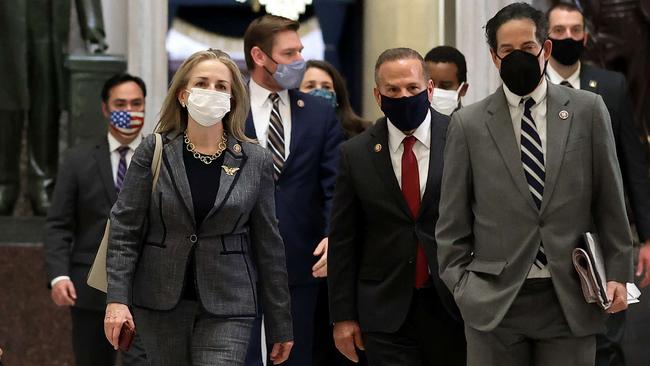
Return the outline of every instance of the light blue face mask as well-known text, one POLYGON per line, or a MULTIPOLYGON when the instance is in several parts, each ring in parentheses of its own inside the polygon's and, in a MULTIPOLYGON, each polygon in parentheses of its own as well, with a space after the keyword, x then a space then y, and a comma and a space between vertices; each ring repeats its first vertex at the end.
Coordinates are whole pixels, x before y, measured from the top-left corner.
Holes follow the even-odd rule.
POLYGON ((308 94, 324 98, 330 102, 333 108, 337 108, 338 105, 335 91, 321 88, 310 90, 308 94))
POLYGON ((277 69, 273 74, 273 78, 277 81, 280 86, 285 89, 293 89, 298 88, 305 72, 306 68, 306 62, 303 60, 298 60, 288 64, 277 64, 277 69))
POLYGON ((265 71, 270 74, 283 89, 294 89, 298 88, 306 70, 306 61, 302 60, 298 60, 288 64, 281 64, 277 62, 269 55, 263 51, 277 66, 275 73, 272 73, 264 66, 265 71))

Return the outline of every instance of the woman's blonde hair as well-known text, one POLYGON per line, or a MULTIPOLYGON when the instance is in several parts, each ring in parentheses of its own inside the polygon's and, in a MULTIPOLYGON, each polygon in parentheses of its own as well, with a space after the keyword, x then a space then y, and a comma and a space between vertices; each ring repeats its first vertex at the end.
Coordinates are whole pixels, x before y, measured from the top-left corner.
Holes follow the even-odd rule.
POLYGON ((210 49, 205 51, 200 51, 193 54, 183 62, 173 77, 160 113, 160 118, 155 129, 157 133, 182 132, 187 128, 188 118, 187 109, 183 108, 178 99, 178 95, 188 84, 190 71, 199 63, 208 60, 217 60, 225 65, 230 71, 232 75, 231 96, 231 111, 225 115, 223 119, 224 130, 230 135, 241 141, 253 142, 245 134, 245 124, 250 108, 249 98, 243 78, 237 66, 227 53, 220 50, 210 49))

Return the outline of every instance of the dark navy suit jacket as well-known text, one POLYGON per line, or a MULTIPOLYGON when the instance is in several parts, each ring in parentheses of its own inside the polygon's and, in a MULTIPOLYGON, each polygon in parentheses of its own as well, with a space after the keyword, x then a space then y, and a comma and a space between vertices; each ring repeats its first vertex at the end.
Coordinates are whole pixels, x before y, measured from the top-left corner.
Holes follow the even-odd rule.
MULTIPOLYGON (((279 221, 280 233, 284 241, 289 279, 290 285, 308 284, 316 281, 311 270, 318 258, 313 255, 314 248, 329 232, 329 221, 339 156, 339 146, 345 138, 334 109, 324 98, 312 96, 296 90, 289 90, 291 117, 291 131, 290 154, 284 165, 282 173, 276 184, 276 211, 279 221)), ((253 121, 252 114, 249 114, 246 125, 246 135, 251 138, 257 138, 253 121)))
POLYGON ((621 73, 601 69, 584 63, 581 66, 580 78, 581 88, 601 95, 610 113, 612 127, 616 145, 618 158, 627 195, 628 195, 638 234, 641 241, 650 240, 650 179, 648 173, 648 166, 647 151, 640 139, 640 133, 635 127, 632 104, 625 78, 621 73))

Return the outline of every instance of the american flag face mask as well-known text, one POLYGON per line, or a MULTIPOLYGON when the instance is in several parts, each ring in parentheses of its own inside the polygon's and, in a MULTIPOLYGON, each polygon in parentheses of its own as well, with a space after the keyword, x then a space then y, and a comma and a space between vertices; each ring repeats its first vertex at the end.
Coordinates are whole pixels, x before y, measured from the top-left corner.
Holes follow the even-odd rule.
POLYGON ((143 126, 144 122, 144 112, 133 112, 122 110, 117 111, 110 112, 110 128, 114 131, 125 137, 130 138, 139 133, 143 126))

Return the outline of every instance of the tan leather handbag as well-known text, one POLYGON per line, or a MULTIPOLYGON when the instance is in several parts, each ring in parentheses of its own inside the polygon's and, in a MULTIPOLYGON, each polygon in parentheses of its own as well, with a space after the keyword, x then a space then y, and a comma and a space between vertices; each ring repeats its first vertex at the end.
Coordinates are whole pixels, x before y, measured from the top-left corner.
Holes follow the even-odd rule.
MULTIPOLYGON (((105 231, 95 258, 87 278, 87 284, 92 287, 105 293, 107 292, 107 282, 106 259, 107 250, 110 228, 110 217, 107 221, 105 231)), ((153 178, 152 190, 155 189, 160 170, 163 145, 162 140, 162 135, 158 133, 155 133, 155 149, 151 164, 151 167, 153 178)))

